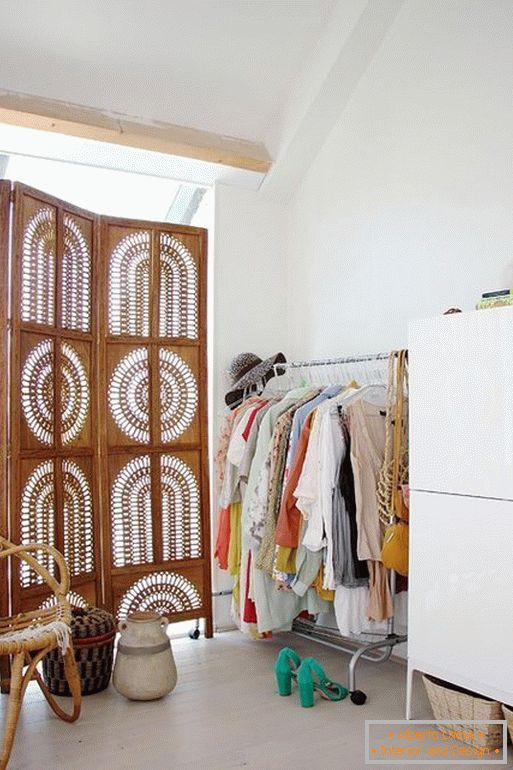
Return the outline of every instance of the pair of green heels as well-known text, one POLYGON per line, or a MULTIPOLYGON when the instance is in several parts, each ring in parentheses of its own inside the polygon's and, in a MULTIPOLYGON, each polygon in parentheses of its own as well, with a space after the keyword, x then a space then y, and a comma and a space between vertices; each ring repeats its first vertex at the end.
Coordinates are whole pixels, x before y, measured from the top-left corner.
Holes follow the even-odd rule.
POLYGON ((348 690, 340 684, 329 680, 319 662, 310 656, 301 660, 295 650, 285 647, 279 653, 274 668, 278 691, 281 696, 290 696, 292 691, 292 679, 296 680, 298 688, 301 706, 306 708, 314 706, 315 689, 319 691, 322 696, 332 701, 341 701, 348 695, 348 690))

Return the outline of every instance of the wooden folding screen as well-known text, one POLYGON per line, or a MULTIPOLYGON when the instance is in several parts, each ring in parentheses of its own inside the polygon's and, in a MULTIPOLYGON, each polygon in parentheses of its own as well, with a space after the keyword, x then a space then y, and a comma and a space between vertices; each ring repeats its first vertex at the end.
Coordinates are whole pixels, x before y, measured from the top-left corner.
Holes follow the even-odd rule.
MULTIPOLYGON (((120 617, 136 610, 157 610, 173 620, 206 617, 206 635, 212 634, 209 531, 206 364, 206 231, 197 228, 103 218, 21 185, 15 185, 12 260, 12 326, 10 411, 11 433, 10 486, 10 535, 17 542, 40 540, 54 544, 63 552, 72 572, 72 602, 104 605, 120 617)), ((19 611, 37 606, 47 599, 35 573, 22 566, 12 580, 12 610, 19 611)))
MULTIPOLYGON (((7 485, 7 457, 8 445, 7 422, 8 385, 8 306, 9 296, 8 292, 9 260, 9 221, 10 183, 6 181, 0 181, 0 370, 0 518, 0 533, 4 536, 8 534, 7 485)), ((0 617, 8 614, 9 607, 7 562, 3 558, 0 562, 0 617)))
MULTIPOLYGON (((9 226, 10 204, 10 183, 0 179, 0 371, 0 533, 5 537, 8 533, 8 487, 7 466, 8 444, 7 415, 8 395, 9 348, 8 325, 9 279, 9 226)), ((0 617, 8 615, 9 605, 8 564, 3 558, 0 562, 0 617)), ((8 681, 10 677, 9 660, 4 657, 0 657, 0 692, 9 692, 8 681)))
POLYGON ((103 425, 101 457, 104 518, 104 544, 109 556, 105 574, 107 603, 121 616, 140 610, 154 610, 178 619, 206 617, 206 636, 212 635, 211 587, 209 557, 209 524, 206 389, 206 232, 198 228, 103 218, 101 235, 102 339, 102 381, 105 385, 101 407, 103 425))
MULTIPOLYGON (((101 578, 96 437, 98 433, 97 416, 96 326, 95 265, 97 258, 98 223, 96 216, 22 185, 15 185, 12 274, 12 331, 10 415, 11 419, 11 537, 16 542, 42 541, 56 546, 64 555, 70 569, 73 602, 101 604, 101 578)), ((33 570, 18 564, 12 582, 13 612, 35 608, 47 599, 47 588, 33 570)))

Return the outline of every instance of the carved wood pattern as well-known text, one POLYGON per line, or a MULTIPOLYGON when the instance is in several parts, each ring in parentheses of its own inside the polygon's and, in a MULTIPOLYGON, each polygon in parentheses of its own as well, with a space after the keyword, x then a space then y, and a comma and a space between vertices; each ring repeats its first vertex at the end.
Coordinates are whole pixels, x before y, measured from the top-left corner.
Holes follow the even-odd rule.
POLYGON ((159 331, 160 336, 177 338, 184 337, 194 340, 198 339, 199 325, 199 295, 198 268, 193 256, 181 240, 169 233, 161 232, 159 236, 160 242, 160 298, 159 331))
POLYGON ((151 564, 153 560, 153 545, 151 474, 151 459, 149 455, 138 455, 124 464, 114 480, 111 489, 112 545, 112 559, 115 567, 134 566, 140 564, 151 564))
POLYGON ((161 615, 179 615, 185 613, 189 613, 202 608, 202 599, 197 587, 191 580, 180 574, 170 571, 152 573, 144 576, 135 582, 126 592, 119 603, 118 616, 125 617, 134 612, 156 612, 161 615))
POLYGON ((55 315, 55 271, 56 249, 56 211, 54 207, 43 205, 37 207, 31 206, 32 210, 25 220, 22 240, 22 281, 21 304, 21 321, 53 326, 55 315))
POLYGON ((64 245, 62 259, 62 288, 61 321, 63 329, 88 333, 90 331, 91 321, 91 301, 92 257, 91 248, 92 222, 65 212, 63 216, 64 232, 64 245))

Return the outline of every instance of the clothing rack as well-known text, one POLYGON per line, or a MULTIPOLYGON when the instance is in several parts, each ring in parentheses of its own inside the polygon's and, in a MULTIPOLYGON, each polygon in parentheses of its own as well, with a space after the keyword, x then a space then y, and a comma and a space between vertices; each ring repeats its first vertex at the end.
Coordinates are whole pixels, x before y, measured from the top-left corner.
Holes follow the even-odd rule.
MULTIPOLYGON (((348 685, 351 701, 356 705, 363 705, 368 697, 364 692, 356 688, 356 669, 358 662, 362 659, 375 663, 385 662, 389 659, 395 646, 407 641, 407 635, 395 633, 395 616, 387 620, 386 632, 382 639, 359 644, 359 640, 348 637, 344 637, 334 629, 327 627, 316 626, 314 622, 302 620, 294 621, 292 632, 297 635, 315 642, 350 654, 351 658, 348 665, 348 685), (380 655, 372 654, 378 650, 384 650, 380 655), (352 647, 345 646, 348 642, 352 647)), ((312 369, 318 367, 343 365, 354 363, 371 363, 375 361, 388 361, 390 357, 390 351, 371 354, 356 354, 344 357, 305 361, 297 361, 282 363, 274 366, 274 371, 277 375, 277 369, 286 370, 312 369)), ((396 592, 396 575, 395 571, 390 571, 390 587, 391 595, 395 600, 396 592)), ((387 376, 389 370, 385 370, 383 375, 387 376)), ((379 634, 372 634, 373 638, 379 634)))

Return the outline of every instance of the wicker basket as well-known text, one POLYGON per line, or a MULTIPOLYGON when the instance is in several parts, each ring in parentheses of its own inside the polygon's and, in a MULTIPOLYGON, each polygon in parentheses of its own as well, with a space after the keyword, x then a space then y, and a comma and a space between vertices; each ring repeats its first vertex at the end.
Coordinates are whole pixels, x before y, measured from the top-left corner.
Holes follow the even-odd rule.
POLYGON ((513 706, 507 706, 503 704, 502 707, 503 717, 507 723, 508 731, 511 743, 513 743, 513 706))
MULTIPOLYGON (((71 625, 75 657, 82 687, 82 695, 94 694, 103 690, 108 686, 112 672, 114 641, 116 633, 115 619, 109 612, 93 607, 85 609, 73 608, 71 625)), ((71 696, 66 680, 61 652, 57 649, 49 653, 43 660, 43 675, 45 683, 52 694, 66 696, 71 696)))
POLYGON ((470 722, 476 720, 504 720, 501 704, 433 677, 424 675, 423 679, 435 720, 455 720, 457 724, 438 724, 440 731, 446 734, 455 732, 462 733, 470 733, 474 735, 474 740, 461 738, 462 742, 475 746, 493 749, 503 747, 503 727, 499 724, 485 725, 479 726, 478 731, 470 722), (460 724, 469 721, 468 725, 460 724))

